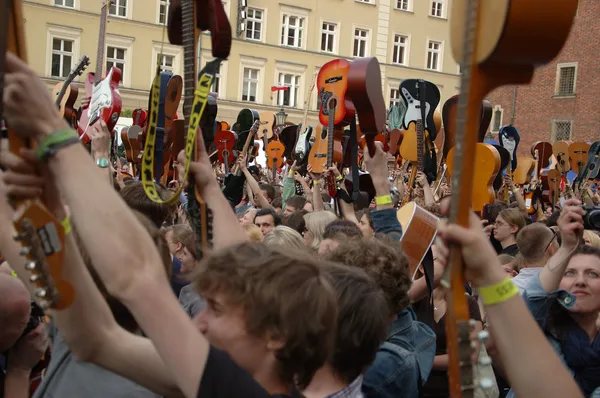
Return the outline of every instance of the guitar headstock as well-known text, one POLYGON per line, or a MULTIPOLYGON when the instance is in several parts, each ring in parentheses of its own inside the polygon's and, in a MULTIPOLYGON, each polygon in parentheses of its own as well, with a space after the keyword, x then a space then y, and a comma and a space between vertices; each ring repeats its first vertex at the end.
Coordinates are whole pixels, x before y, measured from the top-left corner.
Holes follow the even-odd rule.
POLYGON ((69 74, 69 79, 67 80, 71 81, 77 77, 82 75, 82 74, 89 65, 90 63, 90 58, 86 55, 82 56, 77 63, 72 69, 69 74))
POLYGON ((485 344, 489 338, 489 331, 483 330, 477 334, 478 343, 480 347, 479 354, 477 358, 476 369, 476 387, 484 391, 491 390, 494 386, 494 380, 489 376, 494 374, 492 368, 492 360, 485 349, 485 344))
POLYGON ((30 283, 36 287, 35 297, 42 308, 64 309, 70 306, 74 298, 74 289, 70 284, 62 279, 62 268, 64 257, 64 249, 65 235, 64 228, 48 211, 40 202, 28 200, 19 203, 15 210, 15 214, 13 218, 13 224, 16 231, 14 238, 21 243, 21 255, 26 258, 25 268, 30 274, 30 283))

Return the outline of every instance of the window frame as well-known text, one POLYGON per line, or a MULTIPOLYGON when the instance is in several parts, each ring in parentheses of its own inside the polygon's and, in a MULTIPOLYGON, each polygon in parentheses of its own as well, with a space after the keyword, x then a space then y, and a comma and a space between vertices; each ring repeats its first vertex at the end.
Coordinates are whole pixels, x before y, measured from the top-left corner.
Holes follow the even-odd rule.
POLYGON ((553 97, 558 98, 572 98, 576 97, 577 91, 578 62, 570 62, 568 63, 561 63, 557 64, 555 83, 554 93, 553 97), (571 94, 561 95, 560 90, 561 81, 560 80, 561 70, 565 68, 569 68, 570 66, 575 68, 573 84, 573 91, 571 94))
POLYGON ((370 56, 371 46, 372 29, 368 27, 364 26, 357 25, 353 25, 353 31, 351 53, 351 58, 361 58, 370 56), (366 31, 367 33, 365 40, 365 55, 361 56, 354 55, 355 46, 356 38, 357 38, 356 33, 356 29, 366 31))
POLYGON ((376 5, 374 1, 375 0, 355 0, 356 3, 372 5, 376 5))
MULTIPOLYGON (((105 58, 105 68, 108 56, 107 47, 115 47, 125 49, 125 57, 124 70, 122 70, 123 77, 121 84, 122 87, 132 88, 132 76, 133 54, 133 43, 135 39, 133 37, 115 36, 108 33, 105 40, 105 46, 104 50, 105 58)), ((153 77, 155 73, 155 66, 153 62, 151 64, 153 69, 151 75, 153 77)), ((156 55, 154 55, 152 60, 156 59, 156 55)))
POLYGON ((429 5, 429 16, 433 18, 446 19, 447 19, 447 4, 446 0, 430 0, 429 5), (441 5, 441 11, 439 16, 433 14, 433 3, 440 3, 441 5))
POLYGON ((319 52, 325 54, 339 54, 339 43, 338 34, 340 30, 340 23, 332 20, 321 19, 320 22, 321 29, 317 32, 318 34, 319 52), (332 51, 330 52, 322 49, 322 36, 325 31, 323 29, 323 24, 329 24, 334 25, 335 29, 333 32, 333 40, 332 51))
POLYGON ((157 0, 157 12, 156 23, 161 26, 167 23, 168 21, 168 13, 170 2, 173 0, 157 0), (165 22, 161 22, 160 19, 160 15, 161 15, 160 11, 161 3, 163 3, 163 1, 166 5, 165 16, 165 22))
MULTIPOLYGON (((53 48, 52 43, 54 38, 73 41, 73 50, 72 54, 73 59, 72 64, 69 69, 69 72, 80 57, 80 42, 82 29, 50 24, 49 23, 46 32, 46 62, 44 76, 53 79, 59 79, 51 76, 52 60, 52 52, 53 48)), ((80 77, 78 76, 74 81, 79 81, 80 77)), ((61 77, 60 80, 64 80, 61 77)))
POLYGON ((56 37, 52 37, 51 59, 50 70, 50 77, 54 79, 58 79, 63 80, 67 78, 71 69, 73 68, 73 66, 77 61, 74 56, 75 41, 71 39, 68 39, 56 37), (53 61, 54 55, 57 55, 60 57, 59 68, 59 74, 57 75, 52 74, 53 61), (54 40, 60 41, 61 45, 61 50, 56 50, 53 45, 54 40), (65 42, 71 42, 71 51, 67 52, 68 51, 63 50, 65 42), (68 55, 71 59, 70 65, 65 65, 64 57, 68 55), (55 52, 55 51, 59 53, 57 54, 55 52))
MULTIPOLYGON (((227 99, 227 84, 226 84, 228 76, 228 61, 226 60, 221 62, 220 67, 219 73, 218 91, 216 91, 219 99, 227 99)), ((214 59, 211 52, 205 50, 201 54, 200 64, 204 67, 209 62, 213 61, 214 59)))
POLYGON ((236 100, 242 102, 250 102, 242 99, 244 82, 244 68, 251 68, 259 70, 256 97, 256 101, 250 103, 264 104, 263 100, 264 92, 264 82, 266 59, 260 58, 252 57, 241 55, 239 64, 238 89, 236 100))
POLYGON ((410 53, 411 35, 397 32, 393 32, 393 37, 391 53, 391 63, 394 65, 405 66, 409 66, 410 58, 410 53), (404 52, 404 62, 400 63, 396 62, 394 58, 394 53, 396 46, 396 38, 400 36, 406 37, 406 42, 404 46, 405 51, 404 52))
POLYGON ((254 7, 248 7, 246 11, 247 15, 245 22, 244 39, 255 42, 265 42, 266 32, 267 10, 263 8, 252 6, 254 7), (254 11, 258 11, 262 12, 262 17, 260 21, 261 23, 260 35, 260 39, 247 38, 249 15, 250 8, 254 11))
MULTIPOLYGON (((73 0, 74 5, 71 7, 63 5, 58 5, 54 3, 58 0, 49 0, 50 5, 60 8, 72 10, 79 10, 79 7, 78 0, 73 0)), ((67 0, 59 0, 64 2, 67 0)))
POLYGON ((441 72, 443 71, 443 67, 444 41, 440 40, 432 39, 428 37, 426 41, 425 64, 424 70, 430 71, 441 72), (440 45, 438 56, 438 68, 434 69, 429 68, 428 65, 429 53, 430 49, 429 46, 431 42, 439 43, 440 45))
POLYGON ((407 4, 407 9, 405 10, 401 8, 398 7, 398 2, 404 0, 393 0, 394 2, 394 9, 400 11, 413 13, 414 7, 414 0, 406 0, 407 4))
MULTIPOLYGON (((284 74, 299 76, 297 99, 297 103, 293 106, 286 105, 282 107, 301 110, 303 109, 306 93, 306 73, 309 68, 305 65, 300 65, 277 61, 276 60, 273 80, 275 84, 279 84, 280 80, 279 79, 280 74, 284 74)), ((279 92, 272 94, 271 105, 280 107, 283 105, 279 105, 279 92)))
POLYGON ((109 5, 108 16, 117 18, 126 19, 130 19, 131 11, 131 4, 133 0, 111 0, 115 2, 115 9, 117 12, 117 14, 111 14, 110 10, 110 6, 109 5), (125 16, 118 15, 118 12, 119 6, 121 2, 125 2, 125 16))
POLYGON ((569 130, 570 134, 569 138, 563 139, 564 140, 572 140, 573 134, 573 127, 574 123, 573 119, 552 119, 551 124, 551 142, 553 143, 562 140, 557 140, 556 133, 557 133, 556 129, 557 125, 557 123, 564 122, 569 122, 570 126, 569 130))
POLYGON ((299 49, 306 50, 307 46, 308 37, 310 33, 309 24, 309 17, 308 10, 303 8, 294 7, 287 5, 280 5, 279 26, 278 24, 279 30, 277 33, 279 36, 278 42, 280 47, 289 48, 295 48, 299 49), (302 35, 302 42, 300 47, 295 46, 291 46, 282 43, 282 37, 283 19, 285 15, 304 19, 303 20, 302 35))
MULTIPOLYGON (((170 45, 165 43, 155 42, 153 40, 152 47, 152 59, 157 60, 158 56, 161 51, 162 46, 162 53, 165 55, 174 57, 173 70, 173 75, 183 75, 183 68, 182 64, 183 60, 183 47, 170 45)), ((153 62, 150 66, 150 85, 151 85, 155 75, 157 65, 153 62)))
POLYGON ((503 124, 502 125, 504 114, 504 110, 501 105, 497 105, 493 107, 492 115, 492 119, 490 125, 490 131, 493 133, 498 133, 503 124), (500 111, 500 118, 497 129, 495 129, 496 121, 496 113, 500 111))

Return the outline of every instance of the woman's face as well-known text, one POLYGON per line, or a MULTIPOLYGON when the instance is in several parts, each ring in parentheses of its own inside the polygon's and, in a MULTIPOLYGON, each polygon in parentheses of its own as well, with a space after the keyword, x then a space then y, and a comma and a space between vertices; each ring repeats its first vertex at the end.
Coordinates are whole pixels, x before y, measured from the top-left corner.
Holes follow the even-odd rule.
POLYGON ((361 217, 361 218, 358 225, 363 235, 363 237, 367 238, 371 238, 372 237, 374 232, 369 223, 369 221, 367 216, 366 214, 361 217))
POLYGON ((243 225, 252 225, 254 222, 254 214, 256 214, 252 211, 247 211, 240 220, 240 224, 243 225))
POLYGON ((597 256, 585 254, 577 254, 571 258, 558 288, 569 292, 576 296, 575 306, 570 311, 580 313, 587 313, 600 311, 600 260, 597 256))
POLYGON ((177 257, 182 263, 180 270, 181 274, 186 274, 190 272, 195 268, 196 264, 196 260, 190 251, 184 246, 178 253, 177 257))

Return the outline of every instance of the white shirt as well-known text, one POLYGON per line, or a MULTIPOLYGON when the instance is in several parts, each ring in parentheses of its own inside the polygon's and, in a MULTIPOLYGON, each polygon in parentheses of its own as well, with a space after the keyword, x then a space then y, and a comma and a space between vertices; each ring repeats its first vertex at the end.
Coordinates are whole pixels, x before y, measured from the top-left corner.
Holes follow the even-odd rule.
POLYGON ((520 294, 523 294, 531 278, 538 275, 542 268, 543 267, 537 267, 533 268, 524 268, 520 270, 519 274, 512 279, 513 283, 516 285, 519 290, 520 294))

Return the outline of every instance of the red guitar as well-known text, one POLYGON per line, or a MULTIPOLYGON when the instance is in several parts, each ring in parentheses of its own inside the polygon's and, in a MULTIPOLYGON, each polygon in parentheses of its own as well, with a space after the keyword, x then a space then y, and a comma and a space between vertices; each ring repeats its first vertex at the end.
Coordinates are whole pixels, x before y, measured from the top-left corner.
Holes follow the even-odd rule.
POLYGON ((87 129, 92 125, 100 120, 104 120, 108 127, 109 131, 113 131, 121 112, 122 102, 118 89, 119 83, 122 78, 122 73, 120 69, 112 66, 103 80, 102 78, 104 67, 104 53, 108 8, 112 0, 108 0, 102 6, 99 38, 95 73, 88 73, 85 85, 85 97, 90 99, 89 106, 83 108, 81 114, 78 124, 78 131, 80 138, 85 144, 91 141, 87 135, 87 129))
POLYGON ((225 130, 221 130, 216 133, 214 140, 218 152, 218 158, 219 162, 225 165, 225 173, 228 174, 230 173, 230 167, 235 160, 235 156, 233 154, 233 150, 235 146, 237 139, 237 134, 231 131, 225 130))

